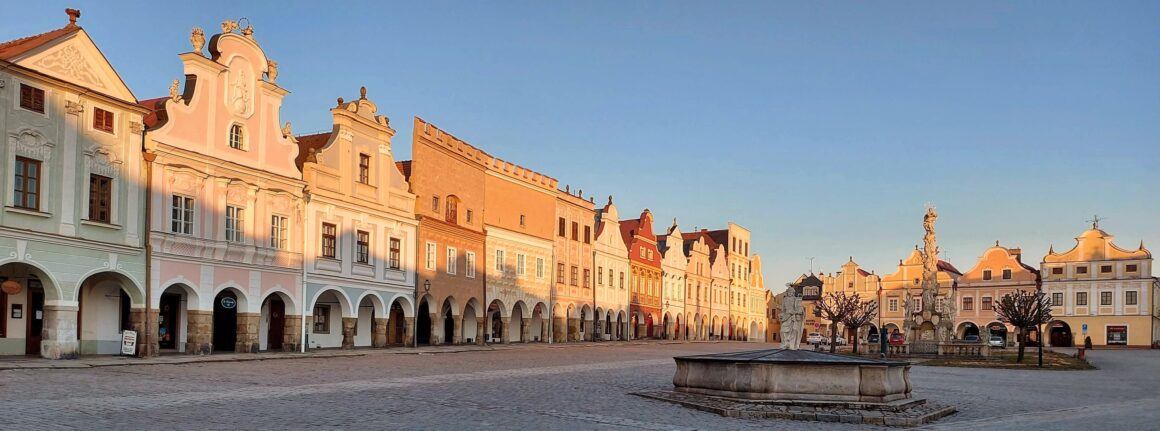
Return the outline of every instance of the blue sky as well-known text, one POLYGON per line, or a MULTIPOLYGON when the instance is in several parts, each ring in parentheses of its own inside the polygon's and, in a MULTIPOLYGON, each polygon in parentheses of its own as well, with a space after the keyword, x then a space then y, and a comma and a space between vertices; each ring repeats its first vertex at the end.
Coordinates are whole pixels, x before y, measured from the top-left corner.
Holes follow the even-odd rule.
POLYGON ((965 272, 993 241, 1024 248, 1026 262, 1036 264, 1050 245, 1068 250, 1094 213, 1107 218, 1101 225, 1124 247, 1160 247, 1160 12, 1159 2, 800 2, 425 2, 420 6, 374 2, 43 2, 10 3, 0 34, 5 40, 57 28, 67 22, 63 7, 82 9, 81 21, 140 99, 167 94, 168 83, 183 74, 177 54, 189 50, 188 30, 196 25, 214 32, 223 19, 249 18, 266 53, 280 63, 279 84, 290 90, 281 114, 300 132, 329 129, 329 110, 337 96, 353 98, 362 84, 397 129, 396 155, 410 157, 411 118, 417 115, 502 158, 542 171, 603 201, 613 193, 625 217, 650 207, 664 228, 675 215, 685 230, 737 222, 754 231, 753 250, 763 255, 767 287, 777 290, 808 267, 812 256, 819 271, 833 272, 851 255, 866 269, 888 274, 921 238, 924 203, 940 208, 939 241, 949 260, 965 272))

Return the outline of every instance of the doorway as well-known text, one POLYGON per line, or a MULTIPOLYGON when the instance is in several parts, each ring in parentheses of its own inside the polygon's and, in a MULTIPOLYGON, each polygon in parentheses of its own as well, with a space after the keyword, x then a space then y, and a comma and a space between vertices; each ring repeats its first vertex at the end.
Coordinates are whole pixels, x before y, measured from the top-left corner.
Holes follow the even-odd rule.
POLYGON ((181 298, 178 294, 167 293, 161 295, 160 299, 158 319, 158 341, 160 349, 176 349, 179 337, 180 321, 179 322, 180 314, 179 313, 181 298))
POLYGON ((443 344, 454 344, 454 318, 451 313, 451 310, 448 309, 444 311, 445 314, 443 324, 443 344))
POLYGON ((420 345, 430 345, 431 327, 432 323, 430 318, 429 307, 428 303, 425 301, 420 305, 416 319, 416 343, 420 345))
POLYGON ((267 339, 267 350, 274 351, 281 351, 283 347, 285 324, 285 315, 284 317, 285 307, 284 302, 275 295, 268 299, 269 317, 267 339))
POLYGON ((27 283, 29 304, 26 314, 28 319, 26 342, 26 355, 32 355, 39 356, 41 352, 41 347, 44 313, 43 309, 44 305, 44 291, 38 279, 29 279, 27 283))
POLYGON ((218 294, 214 301, 213 322, 213 337, 212 339, 214 352, 234 352, 236 348, 237 332, 237 296, 229 290, 225 290, 218 294))

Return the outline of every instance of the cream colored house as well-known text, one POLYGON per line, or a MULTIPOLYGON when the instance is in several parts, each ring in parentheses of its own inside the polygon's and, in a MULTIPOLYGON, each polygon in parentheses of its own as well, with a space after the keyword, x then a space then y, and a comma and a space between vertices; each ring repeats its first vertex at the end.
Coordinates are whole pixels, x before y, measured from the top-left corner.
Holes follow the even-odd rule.
POLYGON ((687 339, 688 334, 684 327, 687 322, 685 302, 686 290, 686 272, 688 265, 688 260, 683 249, 684 241, 675 218, 672 225, 663 234, 658 236, 658 248, 662 255, 662 313, 663 337, 667 339, 687 339))
POLYGON ((613 322, 611 338, 617 340, 627 340, 630 334, 629 305, 629 275, 630 267, 628 253, 620 228, 618 211, 610 195, 606 205, 598 210, 595 231, 595 242, 593 246, 593 255, 596 272, 595 288, 596 292, 596 307, 607 311, 608 315, 607 319, 613 322))

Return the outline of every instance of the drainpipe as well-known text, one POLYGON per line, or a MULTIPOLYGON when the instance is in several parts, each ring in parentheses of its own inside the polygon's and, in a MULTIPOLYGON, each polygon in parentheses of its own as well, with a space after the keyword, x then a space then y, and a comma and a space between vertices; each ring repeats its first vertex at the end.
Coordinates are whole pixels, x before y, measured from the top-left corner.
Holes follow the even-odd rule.
POLYGON ((153 324, 152 319, 152 249, 151 241, 152 193, 152 167, 157 155, 144 149, 145 145, 145 132, 142 130, 142 153, 145 164, 145 207, 144 240, 145 262, 145 305, 144 332, 142 336, 144 343, 144 348, 139 350, 139 356, 146 357, 153 355, 152 342, 153 342, 152 331, 153 324))
MULTIPOLYGON (((302 274, 300 303, 301 301, 299 353, 306 353, 307 349, 307 331, 306 319, 308 302, 307 293, 307 280, 306 249, 305 251, 306 237, 300 243, 305 246, 300 252, 301 259, 300 260, 302 274)), ((304 185, 303 194, 303 211, 308 211, 307 207, 311 196, 309 190, 304 185)), ((306 214, 300 214, 302 220, 306 222, 306 214)))

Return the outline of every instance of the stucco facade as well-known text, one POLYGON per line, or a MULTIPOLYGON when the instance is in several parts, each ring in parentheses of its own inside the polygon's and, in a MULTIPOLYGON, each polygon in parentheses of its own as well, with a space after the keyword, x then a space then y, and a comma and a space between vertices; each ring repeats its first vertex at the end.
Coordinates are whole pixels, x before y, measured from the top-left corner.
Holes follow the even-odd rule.
POLYGON ((630 335, 629 304, 630 290, 627 285, 631 280, 631 271, 627 247, 620 230, 618 211, 610 195, 607 202, 598 212, 595 227, 595 242, 593 246, 593 258, 597 276, 595 282, 596 307, 606 311, 606 325, 611 324, 610 335, 612 339, 627 340, 630 335))
POLYGON ((292 138, 281 131, 279 111, 287 90, 278 86, 268 58, 249 31, 233 29, 211 37, 207 57, 201 50, 180 54, 186 79, 180 93, 176 82, 169 97, 142 102, 155 110, 149 121, 146 158, 154 158, 150 183, 152 265, 151 284, 157 288, 151 307, 159 310, 158 329, 160 349, 202 354, 219 351, 299 350, 302 336, 302 235, 305 224, 302 195, 303 185, 294 160, 299 151, 292 138))
POLYGON ((662 312, 661 293, 661 256, 657 248, 656 236, 653 230, 653 216, 649 210, 645 209, 638 219, 620 220, 621 233, 629 253, 631 275, 630 282, 630 318, 632 322, 633 338, 659 338, 660 317, 662 312))
POLYGON ((357 100, 340 104, 330 110, 333 121, 332 132, 299 137, 301 165, 307 196, 304 257, 307 347, 381 347, 410 344, 413 340, 415 272, 418 224, 414 217, 415 195, 409 192, 409 185, 395 164, 391 140, 395 132, 386 118, 377 114, 377 104, 366 98, 365 87, 357 100))
POLYGON ((416 338, 418 344, 483 343, 489 331, 485 331, 485 289, 486 266, 483 210, 484 206, 487 154, 428 123, 415 117, 413 133, 412 160, 404 163, 410 174, 411 189, 416 195, 415 213, 419 221, 416 290, 417 297, 416 338))
POLYGON ((81 354, 120 354, 120 331, 128 329, 144 332, 145 286, 143 162, 139 151, 145 112, 84 29, 75 24, 80 12, 69 10, 69 25, 46 33, 0 44, 0 126, 4 131, 5 144, 0 149, 4 175, 0 176, 4 202, 0 215, 0 280, 12 291, 0 294, 0 355, 38 355, 48 358, 71 358, 81 354))
POLYGON ((708 340, 713 313, 712 270, 710 259, 712 239, 700 232, 682 234, 687 265, 685 271, 686 284, 685 307, 685 319, 689 324, 685 331, 692 340, 708 340))
POLYGON ((557 190, 553 238, 554 242, 554 263, 549 269, 553 287, 553 340, 557 342, 610 339, 613 331, 608 323, 615 320, 610 309, 602 307, 597 303, 595 287, 597 281, 604 282, 602 273, 598 274, 594 269, 595 211, 593 202, 582 197, 578 190, 575 194, 566 186, 564 191, 557 190))
POLYGON ((1114 237, 1093 224, 1092 228, 1078 235, 1074 248, 1059 254, 1052 249, 1045 255, 1040 265, 1043 291, 1052 299, 1054 321, 1045 326, 1044 338, 1051 346, 1082 345, 1085 336, 1090 337, 1094 346, 1150 346, 1160 340, 1160 309, 1155 300, 1160 288, 1160 283, 1152 274, 1152 256, 1142 243, 1133 251, 1114 245, 1114 237))
MULTIPOLYGON (((1000 246, 997 241, 995 245, 985 250, 975 265, 958 279, 956 325, 955 337, 961 339, 968 335, 976 335, 982 337, 988 334, 1002 336, 1006 343, 1014 343, 1016 331, 1014 327, 999 321, 993 306, 1005 295, 1013 293, 1019 290, 1032 291, 1036 289, 1036 269, 1021 262, 1021 249, 1000 246)), ((980 341, 989 343, 989 339, 980 341)))
POLYGON ((687 281, 686 272, 688 265, 688 259, 684 252, 684 240, 675 218, 672 225, 658 239, 658 248, 662 255, 662 327, 662 337, 666 339, 687 339, 688 333, 684 327, 688 320, 686 316, 685 297, 687 293, 687 281))
MULTIPOLYGON (((881 276, 882 296, 884 303, 881 313, 882 330, 889 334, 896 330, 903 332, 909 343, 914 340, 915 334, 905 334, 904 316, 909 312, 917 312, 922 309, 921 304, 921 281, 923 272, 921 251, 916 247, 906 259, 901 260, 895 272, 888 275, 881 276), (906 307, 909 301, 910 307, 906 307)), ((954 266, 944 260, 938 260, 936 278, 940 287, 940 291, 951 291, 950 287, 954 286, 961 274, 954 266)), ((937 300, 944 300, 946 295, 939 295, 937 300)), ((925 330, 933 332, 933 327, 925 330)))

